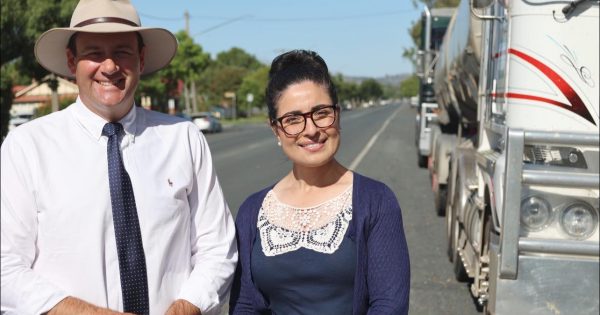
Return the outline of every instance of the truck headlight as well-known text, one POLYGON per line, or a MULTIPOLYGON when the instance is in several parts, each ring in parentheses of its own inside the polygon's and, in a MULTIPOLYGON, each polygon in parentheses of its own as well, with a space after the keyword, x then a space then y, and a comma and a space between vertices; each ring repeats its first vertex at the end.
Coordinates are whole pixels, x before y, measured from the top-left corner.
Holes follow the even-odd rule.
POLYGON ((536 196, 532 196, 527 198, 522 201, 521 206, 521 223, 527 230, 532 231, 538 231, 548 226, 551 220, 552 216, 552 209, 549 203, 545 199, 536 196))
POLYGON ((584 239, 590 236, 595 230, 598 223, 598 217, 593 207, 584 203, 576 203, 570 205, 563 210, 560 216, 560 225, 565 232, 572 237, 578 239, 584 239))

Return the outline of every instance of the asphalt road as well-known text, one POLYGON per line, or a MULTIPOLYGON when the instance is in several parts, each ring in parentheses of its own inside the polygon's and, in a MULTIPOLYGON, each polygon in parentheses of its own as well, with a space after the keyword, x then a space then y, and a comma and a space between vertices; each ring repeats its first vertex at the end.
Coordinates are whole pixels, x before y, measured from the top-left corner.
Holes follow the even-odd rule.
MULTIPOLYGON (((405 231, 409 248, 411 265, 411 283, 410 314, 479 314, 474 301, 470 295, 468 285, 454 280, 451 263, 446 259, 444 218, 436 217, 427 169, 418 169, 414 141, 414 127, 415 111, 406 104, 397 104, 342 112, 342 144, 336 156, 341 163, 357 172, 384 182, 395 192, 402 209, 405 231)), ((225 195, 234 216, 242 202, 250 194, 276 182, 290 170, 291 164, 281 152, 271 131, 265 124, 228 127, 221 133, 207 135, 217 173, 225 195)))

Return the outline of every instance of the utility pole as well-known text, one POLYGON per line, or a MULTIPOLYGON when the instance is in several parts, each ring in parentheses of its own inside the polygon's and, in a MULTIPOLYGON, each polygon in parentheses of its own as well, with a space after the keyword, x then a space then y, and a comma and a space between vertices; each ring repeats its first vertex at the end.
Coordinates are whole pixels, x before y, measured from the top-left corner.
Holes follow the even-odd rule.
MULTIPOLYGON (((185 105, 186 109, 185 110, 188 115, 191 114, 190 105, 190 92, 195 93, 195 85, 194 87, 194 91, 190 91, 188 87, 189 81, 190 81, 189 74, 188 76, 184 81, 184 95, 185 105)), ((188 10, 185 10, 184 14, 185 24, 185 31, 188 37, 190 35, 189 24, 189 20, 190 16, 188 10)), ((196 96, 192 94, 192 97, 196 96)), ((194 105, 194 111, 195 109, 195 103, 194 105)))
POLYGON ((55 74, 51 73, 49 76, 47 83, 51 90, 51 106, 52 112, 60 111, 59 110, 59 101, 58 90, 59 82, 55 74))
POLYGON ((190 16, 188 11, 186 9, 184 13, 185 23, 185 30, 189 37, 190 34, 189 25, 189 20, 190 16))

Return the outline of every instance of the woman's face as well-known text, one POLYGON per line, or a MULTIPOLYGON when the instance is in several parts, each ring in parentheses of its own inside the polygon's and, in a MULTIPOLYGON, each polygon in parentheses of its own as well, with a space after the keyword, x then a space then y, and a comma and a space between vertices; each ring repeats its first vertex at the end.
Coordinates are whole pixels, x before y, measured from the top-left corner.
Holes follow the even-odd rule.
MULTIPOLYGON (((331 126, 321 128, 316 126, 310 114, 303 116, 296 116, 296 124, 305 118, 305 129, 296 135, 286 134, 281 125, 278 121, 273 129, 281 144, 283 151, 296 166, 311 167, 317 167, 322 166, 332 161, 340 143, 339 122, 339 111, 334 108, 333 113, 335 120, 331 126)), ((330 121, 327 115, 329 110, 325 107, 333 105, 326 87, 311 81, 304 81, 291 85, 284 90, 277 103, 277 119, 292 114, 302 114, 314 112, 313 117, 319 125, 327 125, 330 121)))

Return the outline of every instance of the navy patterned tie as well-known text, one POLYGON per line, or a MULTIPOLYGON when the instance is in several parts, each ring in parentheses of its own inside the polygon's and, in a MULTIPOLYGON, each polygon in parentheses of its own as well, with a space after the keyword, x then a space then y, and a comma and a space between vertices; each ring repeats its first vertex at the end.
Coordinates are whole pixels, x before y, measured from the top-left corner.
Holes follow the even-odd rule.
POLYGON ((134 196, 130 178, 124 167, 121 156, 119 136, 123 129, 121 123, 107 123, 103 129, 103 135, 108 136, 108 144, 107 148, 108 160, 109 181, 113 219, 118 256, 124 311, 139 314, 149 314, 149 304, 146 266, 144 252, 134 196))

